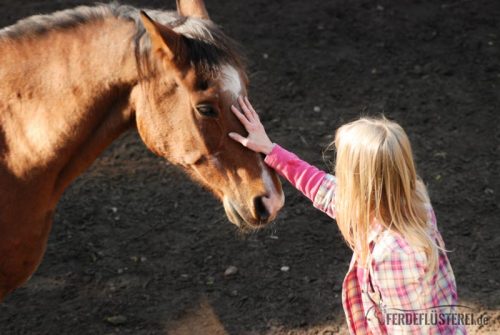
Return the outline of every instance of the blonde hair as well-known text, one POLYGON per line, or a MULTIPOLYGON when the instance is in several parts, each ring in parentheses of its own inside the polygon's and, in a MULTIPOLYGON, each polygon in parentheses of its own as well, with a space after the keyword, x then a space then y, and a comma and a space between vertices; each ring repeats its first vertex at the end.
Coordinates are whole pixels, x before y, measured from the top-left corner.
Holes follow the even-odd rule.
POLYGON ((337 130, 334 142, 331 142, 337 150, 335 172, 338 184, 335 197, 336 219, 341 232, 350 247, 357 253, 362 265, 366 266, 369 251, 368 238, 374 219, 385 228, 400 234, 412 247, 426 252, 428 274, 434 273, 438 263, 438 249, 440 249, 429 230, 427 205, 429 200, 425 186, 417 175, 410 143, 406 134, 400 125, 385 118, 363 118, 344 125, 337 130))

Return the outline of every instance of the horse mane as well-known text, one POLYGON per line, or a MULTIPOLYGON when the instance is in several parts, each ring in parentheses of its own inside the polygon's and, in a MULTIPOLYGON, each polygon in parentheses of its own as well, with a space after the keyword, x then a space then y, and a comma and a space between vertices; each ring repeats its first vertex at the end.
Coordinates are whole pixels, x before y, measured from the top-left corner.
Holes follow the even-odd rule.
MULTIPOLYGON (((127 21, 132 21, 135 25, 134 46, 139 69, 149 68, 149 56, 151 48, 151 42, 141 21, 138 8, 128 5, 123 5, 117 2, 106 4, 98 4, 94 6, 79 6, 75 8, 58 11, 51 14, 36 15, 20 20, 16 23, 0 30, 0 39, 20 39, 24 37, 37 37, 55 30, 64 30, 74 28, 95 21, 113 17, 127 21)), ((156 21, 170 27, 184 36, 189 48, 189 61, 196 66, 197 70, 211 77, 217 76, 221 65, 228 64, 241 68, 245 67, 244 57, 238 44, 233 40, 224 34, 221 28, 211 21, 196 18, 179 16, 176 11, 145 9, 148 15, 156 21)))

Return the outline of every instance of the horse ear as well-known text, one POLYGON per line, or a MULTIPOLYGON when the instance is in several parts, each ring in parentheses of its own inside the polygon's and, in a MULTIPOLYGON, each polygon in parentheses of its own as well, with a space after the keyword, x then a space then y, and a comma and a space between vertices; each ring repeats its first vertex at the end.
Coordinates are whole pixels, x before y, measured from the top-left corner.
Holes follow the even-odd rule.
POLYGON ((176 32, 172 29, 155 21, 148 15, 144 11, 140 11, 140 18, 151 40, 153 51, 159 52, 164 54, 168 60, 180 64, 184 58, 186 50, 186 46, 184 41, 182 35, 176 32))
POLYGON ((183 16, 187 16, 194 17, 202 19, 210 19, 203 0, 176 0, 177 4, 177 8, 179 15, 183 16))

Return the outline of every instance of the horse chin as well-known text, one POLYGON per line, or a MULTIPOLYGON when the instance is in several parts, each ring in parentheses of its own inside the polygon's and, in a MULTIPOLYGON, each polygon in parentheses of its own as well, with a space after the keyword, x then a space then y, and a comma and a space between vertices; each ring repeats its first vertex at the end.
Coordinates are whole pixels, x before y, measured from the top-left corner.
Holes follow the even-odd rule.
POLYGON ((263 227, 264 224, 254 219, 249 220, 244 218, 240 212, 234 204, 226 198, 224 198, 223 203, 225 212, 230 222, 234 224, 239 228, 244 231, 255 230, 263 227))

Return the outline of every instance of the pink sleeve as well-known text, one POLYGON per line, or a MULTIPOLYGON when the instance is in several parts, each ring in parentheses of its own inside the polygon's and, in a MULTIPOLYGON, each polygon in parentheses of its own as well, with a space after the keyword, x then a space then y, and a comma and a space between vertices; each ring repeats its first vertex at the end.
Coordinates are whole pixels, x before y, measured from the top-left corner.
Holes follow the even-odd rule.
POLYGON ((325 212, 330 216, 335 217, 333 201, 334 201, 335 177, 324 172, 302 160, 292 153, 275 144, 271 152, 265 157, 265 163, 286 179, 296 188, 312 201, 315 207, 325 212), (317 192, 321 189, 321 192, 317 192))

